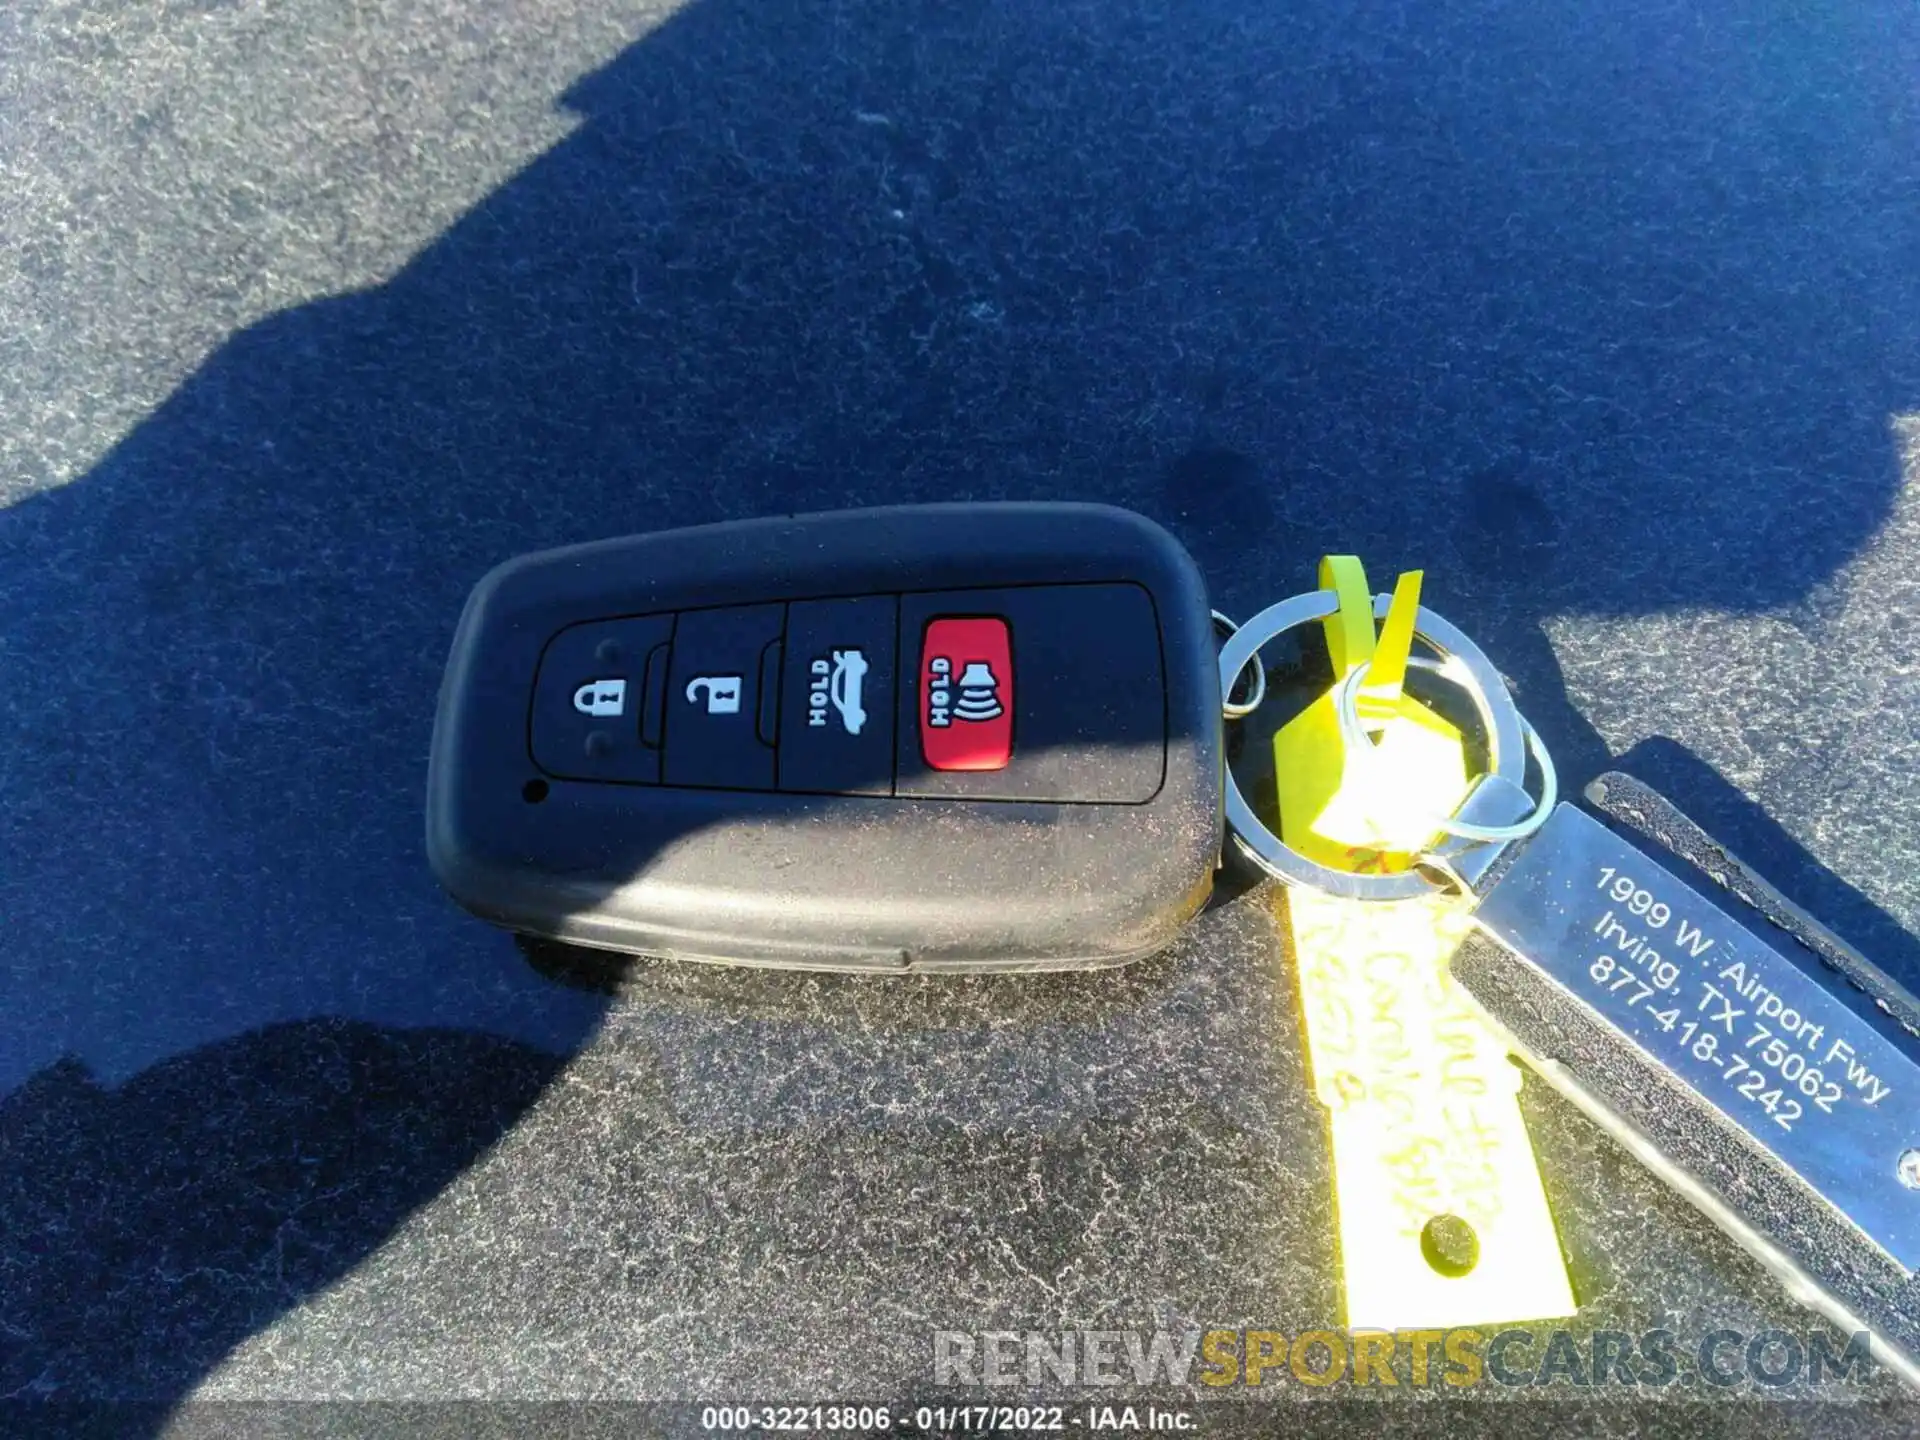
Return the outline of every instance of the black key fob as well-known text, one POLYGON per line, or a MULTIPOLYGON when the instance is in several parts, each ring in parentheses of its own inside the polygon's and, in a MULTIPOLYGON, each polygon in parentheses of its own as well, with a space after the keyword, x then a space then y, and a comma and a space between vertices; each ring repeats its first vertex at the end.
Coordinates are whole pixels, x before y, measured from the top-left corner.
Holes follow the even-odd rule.
POLYGON ((465 909, 515 931, 613 951, 742 964, 862 971, 1034 971, 1122 964, 1164 947, 1207 899, 1222 840, 1220 692, 1208 601, 1196 566, 1175 539, 1143 517, 1111 507, 1064 504, 956 504, 852 511, 725 524, 595 543, 518 557, 487 574, 470 597, 452 647, 436 716, 426 805, 428 854, 440 882, 465 909))

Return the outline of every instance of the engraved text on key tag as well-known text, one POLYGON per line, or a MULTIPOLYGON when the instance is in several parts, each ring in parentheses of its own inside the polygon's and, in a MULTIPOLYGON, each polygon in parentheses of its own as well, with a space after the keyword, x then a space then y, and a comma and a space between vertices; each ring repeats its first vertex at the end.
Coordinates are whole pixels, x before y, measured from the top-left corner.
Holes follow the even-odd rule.
POLYGON ((1579 808, 1562 804, 1538 833, 1501 856, 1476 911, 1477 926, 1496 944, 1470 943, 1454 958, 1454 975, 1531 1058, 1538 1070, 1777 1273, 1795 1296, 1849 1330, 1871 1329, 1877 1355, 1912 1383, 1920 1383, 1920 1194, 1920 1041, 1896 1018, 1912 1011, 1861 989, 1861 974, 1884 980, 1867 962, 1836 960, 1800 943, 1801 928, 1737 892, 1767 889, 1656 796, 1675 825, 1695 832, 1723 867, 1749 883, 1708 898, 1719 887, 1703 873, 1690 882, 1675 871, 1692 868, 1668 836, 1645 833, 1677 858, 1671 868, 1579 808))
POLYGON ((1803 972, 1781 952, 1584 812, 1563 804, 1482 902, 1475 917, 1485 931, 1577 995, 1649 1056, 1671 1068, 1727 1118, 1827 1198, 1907 1270, 1920 1269, 1920 1194, 1900 1179, 1900 1158, 1920 1140, 1914 1062, 1888 1034, 1803 972))

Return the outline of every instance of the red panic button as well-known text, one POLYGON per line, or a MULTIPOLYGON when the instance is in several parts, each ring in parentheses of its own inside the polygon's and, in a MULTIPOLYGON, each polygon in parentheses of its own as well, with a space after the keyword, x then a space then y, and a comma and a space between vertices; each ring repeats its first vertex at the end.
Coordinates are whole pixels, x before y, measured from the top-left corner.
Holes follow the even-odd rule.
POLYGON ((1007 767, 1012 750, 1014 681, 1008 624, 1000 618, 937 618, 927 625, 920 660, 920 740, 926 764, 941 771, 995 771, 1007 767))

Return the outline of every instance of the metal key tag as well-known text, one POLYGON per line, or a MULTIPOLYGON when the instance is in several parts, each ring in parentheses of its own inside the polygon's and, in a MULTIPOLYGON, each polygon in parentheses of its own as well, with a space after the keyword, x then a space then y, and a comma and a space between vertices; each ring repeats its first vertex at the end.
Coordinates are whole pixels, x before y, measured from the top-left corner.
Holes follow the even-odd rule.
POLYGON ((1793 1297, 1849 1332, 1869 1331, 1879 1360, 1920 1389, 1920 1033, 1920 1006, 1883 972, 1799 912, 1665 800, 1630 776, 1606 774, 1587 794, 1612 825, 1571 804, 1558 806, 1540 832, 1488 870, 1474 917, 1480 934, 1454 955, 1450 972, 1547 1082, 1600 1123, 1770 1269, 1793 1297))
MULTIPOLYGON (((1869 1332, 1877 1360, 1920 1389, 1920 1000, 1798 910, 1656 793, 1625 775, 1604 775, 1586 794, 1604 820, 1573 804, 1536 804, 1523 788, 1525 742, 1552 771, 1497 673, 1467 638, 1423 607, 1415 632, 1442 656, 1436 667, 1467 691, 1486 731, 1489 769, 1463 806, 1420 870, 1382 876, 1330 870, 1289 849, 1259 820, 1230 774, 1226 786, 1228 820, 1237 848, 1281 881, 1365 899, 1398 899, 1442 883, 1476 894, 1475 932, 1450 963, 1454 978, 1538 1073, 1770 1269, 1793 1298, 1850 1333, 1869 1332)), ((1223 690, 1265 642, 1331 611, 1331 592, 1315 592, 1268 608, 1234 633, 1220 652, 1223 690)))

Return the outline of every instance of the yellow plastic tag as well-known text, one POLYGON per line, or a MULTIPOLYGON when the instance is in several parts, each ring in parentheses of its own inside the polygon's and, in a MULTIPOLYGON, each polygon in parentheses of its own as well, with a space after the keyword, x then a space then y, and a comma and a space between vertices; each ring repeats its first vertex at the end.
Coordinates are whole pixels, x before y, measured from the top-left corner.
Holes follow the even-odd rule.
MULTIPOLYGON (((1277 892, 1292 934, 1314 1088, 1330 1117, 1347 1325, 1387 1330, 1449 1327, 1565 1316, 1574 1309, 1572 1292, 1517 1099, 1521 1074, 1449 979, 1445 964, 1469 925, 1464 904, 1439 896, 1382 904, 1297 890, 1277 892)), ((1336 868, 1381 872, 1402 871, 1431 836, 1431 818, 1455 811, 1469 784, 1462 737, 1454 727, 1401 690, 1421 583, 1418 573, 1403 576, 1377 642, 1363 570, 1353 557, 1328 557, 1320 576, 1341 597, 1341 610, 1325 623, 1338 679, 1363 664, 1360 715, 1378 733, 1374 754, 1348 761, 1329 693, 1274 737, 1283 839, 1302 853, 1336 868)))

